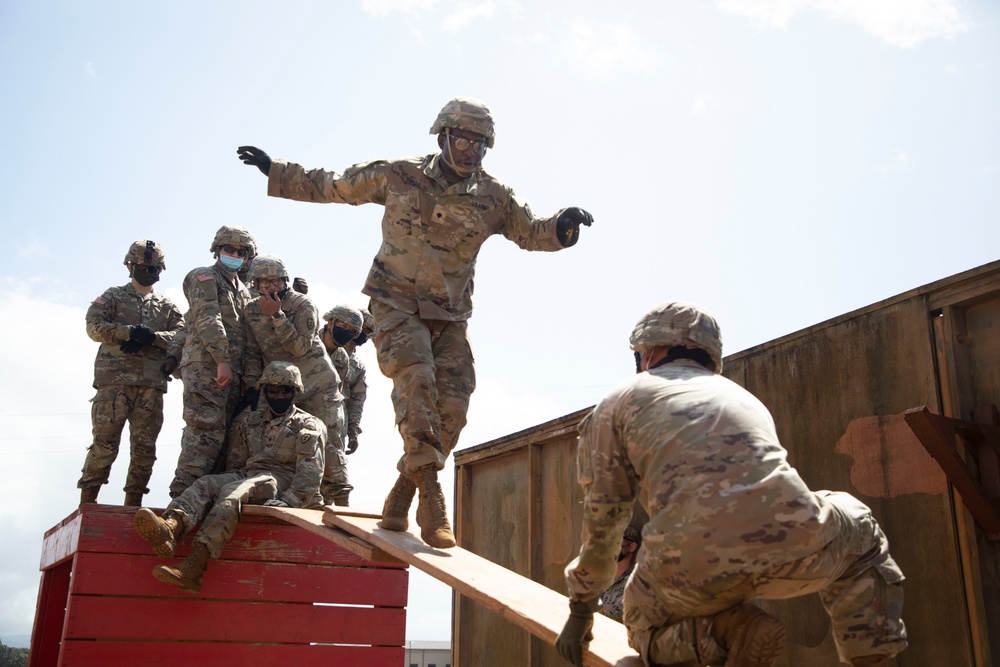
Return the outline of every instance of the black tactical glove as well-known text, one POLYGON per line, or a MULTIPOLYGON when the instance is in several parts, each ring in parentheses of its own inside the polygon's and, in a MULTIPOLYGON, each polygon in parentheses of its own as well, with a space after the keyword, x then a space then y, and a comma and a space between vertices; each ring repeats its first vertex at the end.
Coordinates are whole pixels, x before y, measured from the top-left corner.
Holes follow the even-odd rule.
POLYGON ((140 324, 130 326, 130 341, 135 341, 142 345, 152 344, 156 339, 156 335, 154 331, 145 325, 140 324))
POLYGON ((144 346, 145 345, 141 342, 131 339, 130 340, 121 342, 119 346, 121 351, 127 354, 134 355, 139 353, 144 346))
POLYGON ((256 411, 258 406, 260 395, 260 389, 256 388, 249 388, 245 391, 244 398, 252 411, 256 411))
POLYGON ((600 606, 600 599, 596 597, 589 600, 569 601, 570 614, 562 630, 557 638, 555 646, 559 654, 566 660, 577 667, 584 667, 582 656, 584 646, 593 639, 592 630, 594 619, 594 613, 600 606))
POLYGON ((164 374, 168 381, 172 380, 171 376, 176 369, 179 362, 177 358, 172 355, 166 356, 164 361, 159 368, 160 372, 164 374))
POLYGON ((594 219, 592 215, 584 209, 576 207, 570 207, 561 213, 557 221, 557 238, 564 247, 569 247, 575 244, 579 237, 579 225, 591 226, 594 219))
POLYGON ((345 450, 347 455, 353 454, 358 449, 359 445, 358 439, 356 435, 349 436, 348 444, 345 450))
POLYGON ((271 158, 262 150, 253 146, 240 146, 237 151, 240 158, 245 164, 257 167, 265 176, 269 175, 271 164, 271 158))
POLYGON ((304 294, 308 294, 308 285, 307 281, 303 278, 299 277, 294 277, 292 285, 293 290, 299 293, 304 294))

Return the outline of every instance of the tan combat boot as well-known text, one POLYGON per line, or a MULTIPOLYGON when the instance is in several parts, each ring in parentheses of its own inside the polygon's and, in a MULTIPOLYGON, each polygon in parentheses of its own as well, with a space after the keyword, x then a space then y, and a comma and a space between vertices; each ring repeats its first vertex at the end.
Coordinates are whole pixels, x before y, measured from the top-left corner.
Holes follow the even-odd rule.
POLYGON ((448 520, 443 493, 437 479, 437 469, 432 465, 420 467, 414 476, 419 492, 419 496, 416 520, 421 529, 421 538, 430 546, 442 549, 451 548, 457 545, 448 520))
POLYGON ((786 639, 786 632, 782 623, 753 604, 742 604, 721 612, 714 617, 710 635, 728 652, 725 667, 771 667, 783 653, 786 639))
POLYGON ((183 533, 183 525, 180 519, 171 512, 165 512, 162 518, 158 516, 151 510, 147 508, 140 508, 134 516, 134 525, 139 535, 152 546, 155 554, 162 557, 173 557, 175 553, 176 543, 183 533))
POLYGON ((334 506, 347 507, 349 506, 349 496, 350 492, 343 492, 333 495, 331 499, 334 506))
POLYGON ((200 592, 203 575, 209 559, 209 554, 207 546, 201 543, 196 543, 192 551, 184 561, 179 566, 157 566, 153 571, 153 576, 163 583, 176 586, 184 591, 194 593, 200 592))
POLYGON ((137 507, 141 507, 144 494, 141 492, 126 492, 124 502, 124 506, 137 507))
POLYGON ((96 503, 99 491, 100 491, 100 486, 94 486, 92 487, 85 487, 81 489, 81 495, 80 504, 81 506, 88 503, 96 503))
POLYGON ((401 473, 386 498, 384 504, 382 515, 382 519, 379 523, 380 527, 387 530, 408 531, 408 513, 416 488, 415 481, 401 473))

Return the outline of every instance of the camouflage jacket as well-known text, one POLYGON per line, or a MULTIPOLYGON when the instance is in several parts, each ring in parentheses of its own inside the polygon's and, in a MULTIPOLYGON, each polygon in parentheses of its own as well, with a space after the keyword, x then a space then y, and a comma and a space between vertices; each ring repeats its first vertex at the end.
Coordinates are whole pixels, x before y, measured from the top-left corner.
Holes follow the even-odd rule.
POLYGON ((360 424, 367 395, 366 366, 358 356, 356 350, 348 353, 349 365, 346 384, 348 391, 346 398, 347 428, 349 437, 356 436, 362 432, 360 424))
POLYGON ((166 378, 158 371, 166 355, 166 350, 172 339, 183 326, 183 316, 175 304, 167 297, 155 291, 143 296, 130 283, 119 287, 111 287, 91 303, 85 316, 87 333, 92 340, 101 343, 95 362, 94 387, 116 384, 124 385, 157 387, 165 392, 167 388, 166 378), (144 346, 135 356, 120 351, 119 344, 130 339, 130 327, 141 323, 156 332, 156 340, 150 345, 144 346))
POLYGON ((241 281, 232 279, 216 265, 192 270, 184 279, 183 288, 189 307, 185 330, 186 337, 180 362, 181 366, 194 362, 230 363, 235 374, 242 374, 245 339, 245 333, 242 319, 244 307, 249 300, 249 293, 241 281))
POLYGON ((244 411, 234 422, 230 432, 230 447, 227 470, 238 470, 250 476, 274 471, 294 473, 294 477, 288 489, 279 498, 292 507, 302 507, 310 503, 318 493, 323 476, 327 435, 326 427, 320 420, 296 407, 285 414, 275 417, 264 399, 256 411, 244 411))
POLYGON ((613 582, 623 532, 630 520, 636 495, 651 519, 644 529, 637 569, 643 579, 670 589, 702 584, 730 574, 756 572, 812 554, 831 541, 838 530, 830 505, 808 489, 795 470, 788 465, 784 448, 779 443, 771 415, 759 400, 743 388, 689 360, 679 360, 639 374, 607 395, 581 424, 577 458, 579 479, 584 491, 582 545, 579 556, 565 569, 571 597, 582 600, 596 597, 613 582))
POLYGON ((481 246, 491 236, 499 233, 526 250, 556 251, 563 249, 556 232, 558 214, 549 218, 535 218, 527 204, 519 201, 511 189, 480 168, 464 181, 449 185, 439 166, 440 154, 405 159, 372 161, 350 167, 342 174, 321 169, 307 170, 296 164, 274 160, 269 174, 268 195, 318 203, 381 204, 386 208, 382 221, 382 242, 362 292, 402 311, 432 320, 461 321, 471 317, 475 262, 481 246))
POLYGON ((247 339, 244 378, 247 386, 255 386, 264 368, 273 361, 287 361, 295 364, 301 371, 305 392, 296 399, 303 400, 318 392, 332 394, 336 400, 343 400, 340 390, 341 379, 329 360, 319 336, 319 314, 317 308, 307 296, 288 290, 282 299, 281 316, 273 317, 265 314, 261 308, 259 296, 247 304, 244 309, 244 321, 247 332, 247 339))

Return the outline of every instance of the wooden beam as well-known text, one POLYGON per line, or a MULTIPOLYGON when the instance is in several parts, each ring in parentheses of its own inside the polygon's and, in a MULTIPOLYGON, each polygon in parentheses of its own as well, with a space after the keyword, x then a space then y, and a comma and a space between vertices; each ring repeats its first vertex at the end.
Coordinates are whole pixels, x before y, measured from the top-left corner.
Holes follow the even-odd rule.
MULTIPOLYGON (((568 601, 565 596, 459 547, 445 550, 433 549, 409 532, 388 531, 378 528, 376 519, 339 515, 334 508, 328 508, 323 518, 324 523, 351 533, 450 586, 456 591, 550 644, 554 643, 568 615, 568 601)), ((594 639, 584 653, 584 662, 587 667, 642 667, 641 658, 628 646, 625 626, 598 614, 593 629, 594 639)))

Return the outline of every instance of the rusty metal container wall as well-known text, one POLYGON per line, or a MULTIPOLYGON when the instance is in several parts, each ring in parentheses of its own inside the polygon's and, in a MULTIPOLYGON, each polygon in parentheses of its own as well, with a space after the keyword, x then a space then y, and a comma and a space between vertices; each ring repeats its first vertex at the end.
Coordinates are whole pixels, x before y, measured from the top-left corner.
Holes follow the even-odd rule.
MULTIPOLYGON (((974 407, 1000 402, 1000 261, 927 285, 725 358, 725 375, 758 396, 771 411, 790 460, 812 489, 848 490, 870 506, 889 537, 893 554, 907 576, 904 614, 911 645, 897 663, 909 666, 953 665, 1000 666, 1000 542, 986 540, 952 490, 945 475, 901 419, 901 413, 916 405, 969 421, 974 407)), ((582 497, 575 479, 575 427, 587 409, 488 443, 456 452, 456 531, 461 545, 564 594, 562 569, 578 550, 582 497)), ((563 665, 553 649, 457 596, 454 647, 456 665, 563 665), (492 662, 489 656, 499 650, 505 659, 492 662)), ((789 649, 779 666, 833 667, 839 664, 825 613, 816 595, 794 600, 762 603, 789 626, 789 649)))

